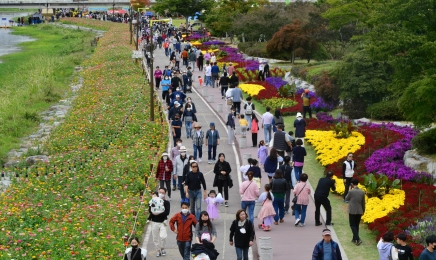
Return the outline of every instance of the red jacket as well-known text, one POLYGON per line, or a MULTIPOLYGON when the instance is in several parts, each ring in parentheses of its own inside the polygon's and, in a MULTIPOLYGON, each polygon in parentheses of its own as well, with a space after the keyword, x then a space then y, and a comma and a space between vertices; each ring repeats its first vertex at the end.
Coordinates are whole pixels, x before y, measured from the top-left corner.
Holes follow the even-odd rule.
POLYGON ((197 221, 194 214, 189 213, 185 222, 183 222, 182 216, 182 212, 177 212, 170 220, 170 227, 173 232, 175 229, 175 225, 173 224, 177 223, 177 228, 178 232, 177 237, 177 241, 185 242, 192 241, 192 229, 193 225, 195 227, 197 223, 197 221))
POLYGON ((165 163, 162 159, 161 159, 158 164, 156 176, 156 179, 161 180, 171 180, 172 173, 173 169, 172 161, 168 159, 165 163), (166 172, 165 169, 165 165, 166 165, 168 169, 166 172), (165 177, 164 179, 162 178, 165 177))

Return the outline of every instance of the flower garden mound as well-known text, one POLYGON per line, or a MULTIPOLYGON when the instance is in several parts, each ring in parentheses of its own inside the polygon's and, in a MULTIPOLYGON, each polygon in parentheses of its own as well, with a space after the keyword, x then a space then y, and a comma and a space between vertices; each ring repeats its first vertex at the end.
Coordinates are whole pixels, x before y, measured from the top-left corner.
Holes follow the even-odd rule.
MULTIPOLYGON (((132 66, 131 57, 131 48, 127 42, 118 39, 129 39, 128 25, 111 23, 111 28, 100 41, 93 57, 85 64, 86 68, 83 73, 84 82, 72 109, 61 126, 54 131, 46 147, 50 152, 50 163, 27 168, 26 166, 6 170, 15 172, 20 178, 0 198, 0 258, 26 259, 30 258, 47 259, 105 259, 123 255, 124 251, 123 238, 124 234, 132 232, 133 224, 137 219, 135 235, 140 236, 146 221, 145 206, 141 205, 140 192, 145 189, 144 178, 149 180, 144 199, 148 199, 148 192, 155 189, 155 180, 150 177, 150 165, 157 162, 157 155, 165 149, 167 141, 167 127, 165 123, 149 121, 149 95, 143 85, 142 70, 138 67, 132 66)), ((69 19, 76 21, 80 25, 86 26, 92 22, 87 19, 69 19)), ((91 20, 97 27, 107 23, 91 20)))

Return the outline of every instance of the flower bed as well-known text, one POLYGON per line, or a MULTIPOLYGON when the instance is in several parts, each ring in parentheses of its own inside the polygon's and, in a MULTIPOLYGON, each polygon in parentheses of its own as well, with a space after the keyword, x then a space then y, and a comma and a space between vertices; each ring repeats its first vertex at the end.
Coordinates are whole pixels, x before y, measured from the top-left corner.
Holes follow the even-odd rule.
POLYGON ((253 84, 248 83, 244 84, 240 84, 239 87, 243 91, 250 95, 251 96, 257 96, 260 91, 266 89, 261 85, 257 84, 253 84))
POLYGON ((265 99, 260 101, 265 107, 278 108, 284 108, 291 107, 297 104, 296 103, 296 102, 290 99, 284 98, 273 98, 269 99, 265 99))
POLYGON ((283 80, 282 77, 269 77, 265 79, 267 83, 273 86, 278 89, 283 86, 284 86, 289 83, 288 82, 283 80))
MULTIPOLYGON (((144 190, 144 178, 149 176, 150 164, 157 162, 156 155, 165 149, 167 139, 167 126, 160 121, 150 122, 148 116, 150 102, 147 88, 143 88, 143 77, 140 68, 131 65, 131 46, 126 42, 117 39, 129 39, 127 25, 114 23, 106 34, 100 40, 92 58, 85 64, 86 68, 83 72, 84 82, 72 109, 63 123, 52 134, 46 148, 50 151, 50 163, 28 168, 23 165, 4 171, 13 171, 20 177, 20 181, 14 183, 0 197, 0 259, 7 259, 96 259, 106 259, 116 257, 122 257, 125 249, 122 238, 124 234, 132 232, 133 222, 137 219, 136 235, 140 236, 146 221, 145 206, 142 202, 138 192, 144 190)), ((89 23, 89 19, 68 19, 79 24, 89 23)), ((148 192, 155 189, 155 181, 150 177, 148 192)), ((92 20, 96 25, 108 23, 92 20)))

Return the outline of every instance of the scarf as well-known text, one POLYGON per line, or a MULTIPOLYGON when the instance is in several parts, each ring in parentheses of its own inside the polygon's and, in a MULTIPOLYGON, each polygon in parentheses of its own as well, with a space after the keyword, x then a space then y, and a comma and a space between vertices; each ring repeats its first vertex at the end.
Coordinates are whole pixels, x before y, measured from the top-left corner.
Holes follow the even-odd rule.
POLYGON ((245 225, 246 219, 243 221, 238 221, 238 226, 241 227, 245 225))

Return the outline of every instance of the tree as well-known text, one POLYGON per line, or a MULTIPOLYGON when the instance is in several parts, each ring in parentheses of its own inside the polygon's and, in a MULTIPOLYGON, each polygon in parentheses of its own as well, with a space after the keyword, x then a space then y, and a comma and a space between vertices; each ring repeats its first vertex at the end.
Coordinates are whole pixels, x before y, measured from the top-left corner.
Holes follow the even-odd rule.
POLYGON ((315 83, 315 88, 317 95, 321 97, 326 103, 332 104, 336 106, 339 104, 340 87, 336 84, 336 78, 334 77, 329 76, 329 74, 325 71, 324 71, 321 76, 320 80, 315 83))
POLYGON ((138 8, 144 8, 145 6, 149 6, 151 4, 150 1, 151 0, 130 0, 130 4, 133 8, 134 10, 138 10, 138 8))
POLYGON ((204 10, 207 11, 212 8, 214 4, 214 0, 157 0, 153 8, 156 12, 162 13, 169 12, 173 13, 177 13, 185 17, 186 21, 186 24, 188 24, 188 17, 195 15, 196 12, 200 12, 204 10))

